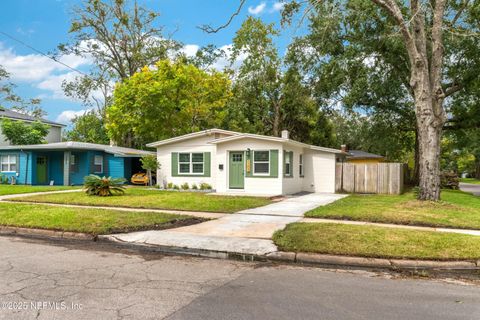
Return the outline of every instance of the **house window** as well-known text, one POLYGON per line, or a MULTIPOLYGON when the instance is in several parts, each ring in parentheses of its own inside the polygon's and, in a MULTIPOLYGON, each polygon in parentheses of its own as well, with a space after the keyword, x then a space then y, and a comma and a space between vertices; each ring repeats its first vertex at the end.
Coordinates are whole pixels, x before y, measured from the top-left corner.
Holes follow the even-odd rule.
POLYGON ((73 155, 70 155, 70 164, 71 166, 75 166, 75 155, 71 154, 73 155))
POLYGON ((304 169, 303 158, 303 154, 300 154, 299 157, 299 173, 300 177, 303 177, 304 175, 304 169))
POLYGON ((291 157, 292 153, 290 152, 286 152, 285 154, 284 152, 285 160, 285 171, 284 175, 286 176, 290 176, 292 175, 291 168, 291 157))
POLYGON ((94 158, 94 173, 103 173, 103 156, 101 155, 95 155, 94 158))
POLYGON ((270 152, 268 151, 253 151, 253 173, 259 175, 268 175, 270 171, 270 152))
POLYGON ((204 172, 204 153, 179 153, 179 159, 178 166, 179 166, 178 170, 179 174, 189 174, 202 175, 204 172))
POLYGON ((16 172, 17 170, 17 156, 15 155, 9 154, 11 155, 2 155, 1 158, 1 172, 16 172))

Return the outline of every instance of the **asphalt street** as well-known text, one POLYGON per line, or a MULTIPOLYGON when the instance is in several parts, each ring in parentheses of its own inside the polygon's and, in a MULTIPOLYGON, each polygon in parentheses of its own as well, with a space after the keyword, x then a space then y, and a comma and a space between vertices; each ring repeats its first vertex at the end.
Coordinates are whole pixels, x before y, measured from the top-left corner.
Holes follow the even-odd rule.
POLYGON ((360 271, 338 271, 315 268, 174 256, 168 256, 152 253, 140 253, 93 243, 85 244, 31 240, 22 238, 0 237, 0 319, 263 319, 433 319, 480 319, 480 287, 473 282, 451 283, 441 280, 409 279, 389 274, 360 271))

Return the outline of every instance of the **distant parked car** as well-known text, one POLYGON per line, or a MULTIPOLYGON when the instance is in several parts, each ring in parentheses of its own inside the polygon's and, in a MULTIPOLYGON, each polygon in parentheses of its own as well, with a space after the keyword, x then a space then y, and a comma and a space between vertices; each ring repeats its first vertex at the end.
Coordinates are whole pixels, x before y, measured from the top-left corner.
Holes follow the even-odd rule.
MULTIPOLYGON (((141 185, 148 185, 149 183, 149 179, 147 173, 141 172, 134 174, 131 178, 131 182, 132 184, 141 185)), ((154 184, 155 180, 153 173, 152 176, 152 185, 154 184)))

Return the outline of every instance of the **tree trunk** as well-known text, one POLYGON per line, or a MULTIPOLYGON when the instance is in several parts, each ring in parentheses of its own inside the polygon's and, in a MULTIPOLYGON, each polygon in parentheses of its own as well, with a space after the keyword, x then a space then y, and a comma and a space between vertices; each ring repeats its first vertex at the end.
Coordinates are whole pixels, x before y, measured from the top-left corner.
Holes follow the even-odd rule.
POLYGON ((440 167, 440 153, 441 131, 441 127, 427 125, 419 130, 419 194, 418 196, 419 200, 427 200, 438 201, 440 198, 440 176, 441 172, 440 167))
POLYGON ((419 151, 419 135, 418 128, 416 125, 415 132, 415 138, 414 157, 414 165, 412 181, 412 185, 417 186, 418 186, 419 182, 419 151))
POLYGON ((274 102, 274 116, 273 114, 274 120, 273 118, 272 134, 273 136, 278 137, 280 134, 280 121, 281 117, 280 112, 280 103, 276 102, 275 104, 274 102))
POLYGON ((153 185, 152 180, 152 172, 151 170, 147 170, 148 180, 148 185, 151 186, 153 185))
POLYGON ((480 179, 480 157, 476 156, 475 159, 475 177, 476 179, 480 179))
POLYGON ((419 172, 419 189, 418 200, 425 200, 436 201, 440 200, 440 177, 441 173, 440 164, 441 140, 442 129, 445 121, 445 116, 443 106, 443 97, 437 93, 439 92, 438 85, 432 85, 431 79, 427 68, 428 64, 425 59, 414 66, 412 74, 411 82, 414 93, 415 108, 417 123, 416 122, 419 148, 418 162, 419 172))

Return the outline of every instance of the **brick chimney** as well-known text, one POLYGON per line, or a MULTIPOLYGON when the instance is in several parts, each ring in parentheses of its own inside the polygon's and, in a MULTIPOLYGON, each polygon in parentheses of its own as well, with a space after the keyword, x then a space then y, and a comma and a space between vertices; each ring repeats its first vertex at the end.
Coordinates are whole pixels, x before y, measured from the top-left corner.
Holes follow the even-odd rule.
POLYGON ((288 139, 289 139, 289 131, 287 130, 282 130, 281 133, 281 138, 288 139))
POLYGON ((341 151, 345 153, 348 153, 348 148, 346 144, 342 144, 341 147, 341 151))

